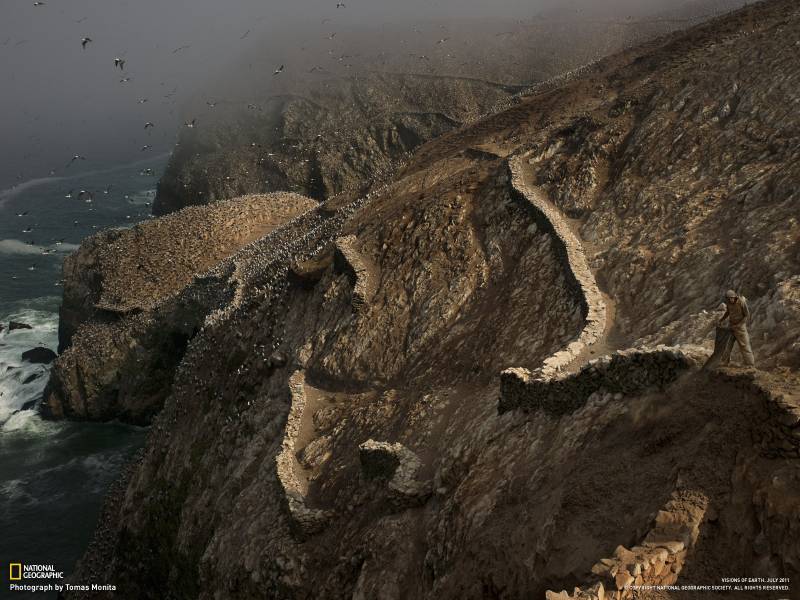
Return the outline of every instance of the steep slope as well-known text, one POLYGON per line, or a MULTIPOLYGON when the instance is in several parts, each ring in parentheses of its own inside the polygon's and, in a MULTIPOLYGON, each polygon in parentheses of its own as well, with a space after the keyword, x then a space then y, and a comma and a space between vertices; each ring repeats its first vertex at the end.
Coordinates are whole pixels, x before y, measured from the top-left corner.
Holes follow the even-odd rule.
POLYGON ((417 75, 398 75, 371 73, 344 79, 325 80, 302 92, 269 97, 264 103, 251 103, 239 113, 215 114, 213 120, 183 131, 166 171, 160 182, 153 210, 157 216, 190 204, 203 204, 250 193, 287 189, 321 200, 345 190, 362 191, 368 182, 378 178, 420 144, 486 112, 499 102, 510 98, 523 88, 474 79, 417 75))
MULTIPOLYGON (((133 598, 530 598, 563 589, 609 589, 609 597, 630 597, 627 583, 716 583, 729 574, 797 578, 800 572, 797 541, 800 386, 797 373, 798 260, 797 192, 788 182, 798 179, 798 98, 800 9, 789 0, 774 0, 603 61, 567 82, 543 87, 519 104, 421 146, 391 183, 364 196, 341 194, 238 253, 202 319, 187 347, 144 451, 118 493, 110 498, 96 535, 75 576, 83 581, 115 582, 133 598), (764 373, 738 369, 700 371, 707 349, 687 344, 705 342, 720 293, 735 286, 752 300, 754 349, 764 373), (629 345, 631 349, 583 363, 629 345), (669 340, 681 347, 652 347, 669 340)), ((639 596, 688 599, 695 594, 664 590, 639 596)))
POLYGON ((152 212, 159 216, 189 205, 202 204, 253 193, 290 189, 321 201, 345 190, 364 192, 374 181, 382 182, 393 168, 421 144, 494 110, 516 103, 520 91, 622 49, 741 5, 741 0, 721 0, 717 2, 693 2, 671 13, 639 18, 613 18, 594 15, 579 16, 564 6, 528 19, 449 20, 445 23, 385 23, 375 31, 361 28, 339 30, 335 41, 322 34, 306 42, 279 78, 258 76, 274 67, 262 62, 276 53, 268 46, 247 59, 247 73, 235 70, 219 83, 210 107, 206 101, 187 107, 187 120, 198 119, 195 127, 183 129, 159 188, 152 212))

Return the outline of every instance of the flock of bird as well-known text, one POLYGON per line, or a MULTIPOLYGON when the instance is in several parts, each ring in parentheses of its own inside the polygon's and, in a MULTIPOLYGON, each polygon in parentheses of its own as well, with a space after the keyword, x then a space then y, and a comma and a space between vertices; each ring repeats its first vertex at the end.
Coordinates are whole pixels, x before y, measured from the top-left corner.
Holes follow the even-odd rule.
MULTIPOLYGON (((95 202, 97 195, 108 196, 112 191, 113 185, 107 185, 103 190, 80 189, 71 189, 65 192, 63 197, 68 200, 79 201, 88 205, 88 211, 94 210, 91 205, 95 202)), ((33 247, 40 248, 43 255, 53 254, 56 250, 52 247, 63 244, 63 239, 51 240, 52 244, 48 246, 39 246, 30 237, 36 230, 35 225, 26 225, 21 230, 28 238, 25 243, 33 247)), ((120 77, 119 82, 124 84, 133 80, 126 70, 127 60, 124 55, 114 55, 112 63, 114 69, 119 71, 120 77)), ((95 41, 91 35, 82 35, 79 41, 82 51, 90 53, 95 41)), ((69 170, 76 164, 87 160, 87 156, 81 153, 75 153, 66 163, 62 169, 69 170)), ((142 176, 155 176, 156 174, 151 167, 145 167, 138 172, 142 176)), ((148 120, 143 125, 143 129, 149 133, 156 127, 154 121, 148 120)), ((273 77, 284 73, 286 68, 285 64, 279 64, 272 73, 273 77)), ((190 43, 173 48, 172 54, 176 54, 192 47, 190 43)), ((195 128, 197 124, 197 117, 185 121, 184 126, 189 129, 195 128)), ((148 143, 140 146, 140 152, 146 152, 153 148, 152 144, 148 143)), ((31 216, 30 211, 26 210, 16 213, 19 218, 31 216)), ((144 105, 150 100, 146 97, 137 97, 137 104, 144 105)), ((217 106, 217 101, 206 100, 206 104, 210 110, 217 106)), ((177 91, 177 87, 163 96, 168 99, 172 98, 177 91)), ((48 3, 41 1, 35 1, 32 6, 39 7, 45 7, 48 3)), ((248 29, 238 38, 243 40, 250 35, 252 29, 248 29)), ((346 8, 344 3, 339 2, 335 5, 338 10, 346 8)), ((29 265, 28 270, 33 271, 37 269, 37 264, 29 265)), ((337 36, 335 31, 328 36, 328 40, 332 40, 337 36)), ((134 202, 130 195, 124 195, 125 201, 134 202)), ((57 174, 56 170, 52 170, 48 173, 53 177, 57 174)), ((79 220, 73 220, 73 226, 79 225, 79 220)), ((0 45, 5 46, 10 42, 10 38, 0 45)), ((82 17, 77 23, 85 21, 87 17, 82 17)), ((145 202, 144 206, 149 206, 151 202, 145 202)), ((92 225, 92 229, 97 229, 97 225, 92 225)), ((18 278, 12 275, 12 279, 18 278)))

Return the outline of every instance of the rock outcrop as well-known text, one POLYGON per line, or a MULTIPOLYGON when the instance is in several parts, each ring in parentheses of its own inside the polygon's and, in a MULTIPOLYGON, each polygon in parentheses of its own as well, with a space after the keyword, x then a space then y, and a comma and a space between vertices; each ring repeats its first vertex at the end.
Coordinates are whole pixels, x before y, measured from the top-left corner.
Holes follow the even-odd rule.
POLYGON ((31 363, 38 364, 49 364, 58 356, 51 349, 43 347, 36 347, 22 353, 22 359, 31 363))
POLYGON ((212 206, 190 208, 164 219, 149 221, 127 230, 109 230, 87 239, 78 251, 65 260, 64 300, 60 312, 59 343, 60 355, 53 368, 46 392, 43 413, 48 417, 99 420, 118 419, 144 424, 158 411, 169 390, 172 374, 190 338, 201 328, 206 314, 215 306, 215 294, 197 294, 213 281, 204 275, 251 242, 317 205, 309 199, 293 194, 274 194, 265 196, 252 196, 212 206))

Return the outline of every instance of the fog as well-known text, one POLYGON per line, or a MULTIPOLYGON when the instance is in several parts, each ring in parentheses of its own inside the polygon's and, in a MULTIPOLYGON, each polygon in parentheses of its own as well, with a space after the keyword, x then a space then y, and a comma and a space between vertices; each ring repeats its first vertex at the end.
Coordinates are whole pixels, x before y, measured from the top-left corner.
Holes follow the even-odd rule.
MULTIPOLYGON (((1 142, 0 189, 35 178, 72 173, 140 159, 149 153, 167 152, 174 143, 177 131, 199 103, 214 103, 220 97, 259 88, 259 93, 294 80, 293 72, 327 60, 340 51, 340 64, 349 39, 359 37, 362 51, 365 43, 381 45, 381 31, 408 28, 409 36, 400 43, 434 47, 451 21, 489 27, 530 19, 627 21, 644 19, 689 5, 694 11, 730 9, 734 0, 703 0, 703 6, 684 0, 408 0, 346 0, 337 7, 337 0, 44 0, 41 6, 29 0, 4 0, 0 13, 0 138, 1 142), (114 66, 115 57, 125 61, 122 69, 114 66), (419 24, 436 23, 425 33, 419 24), (285 69, 277 76, 272 73, 283 64, 285 69), (71 162, 73 155, 85 157, 71 162)), ((354 59, 344 65, 353 72, 360 67, 354 59)), ((376 54, 396 52, 396 48, 376 48, 376 54)))

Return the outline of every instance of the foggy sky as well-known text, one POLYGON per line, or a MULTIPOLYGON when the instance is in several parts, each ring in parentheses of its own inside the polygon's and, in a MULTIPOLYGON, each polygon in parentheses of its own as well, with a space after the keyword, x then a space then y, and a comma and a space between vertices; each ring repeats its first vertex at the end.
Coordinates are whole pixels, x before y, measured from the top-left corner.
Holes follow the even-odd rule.
MULTIPOLYGON (((56 171, 57 176, 139 159, 171 148, 184 118, 187 104, 209 95, 208 83, 219 80, 257 53, 264 65, 290 65, 304 44, 317 53, 321 32, 377 29, 380 25, 455 19, 509 20, 529 18, 555 10, 575 18, 635 18, 687 4, 690 0, 344 0, 345 8, 337 8, 337 0, 44 0, 45 6, 34 6, 33 0, 4 0, 0 9, 0 164, 0 189, 56 171), (86 156, 86 160, 65 167, 74 154, 86 156), (114 67, 114 57, 126 60, 124 72, 114 67), (83 36, 93 39, 84 50, 80 47, 83 36), (156 127, 143 129, 148 120, 156 127)), ((262 66, 249 76, 268 79, 273 75, 262 66)))

